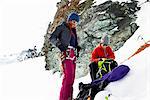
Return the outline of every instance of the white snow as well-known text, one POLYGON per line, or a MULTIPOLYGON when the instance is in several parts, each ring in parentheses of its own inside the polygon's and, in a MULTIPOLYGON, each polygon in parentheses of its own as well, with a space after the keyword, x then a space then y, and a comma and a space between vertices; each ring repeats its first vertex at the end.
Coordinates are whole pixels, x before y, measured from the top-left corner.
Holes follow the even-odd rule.
POLYGON ((56 6, 56 2, 61 1, 59 0, 16 0, 0 0, 0 43, 0 52, 3 54, 10 54, 22 51, 23 50, 30 48, 33 48, 36 44, 38 47, 38 48, 42 47, 42 46, 44 42, 44 36, 46 33, 47 28, 50 21, 53 21, 54 15, 57 9, 56 6))
MULTIPOLYGON (((36 43, 39 44, 38 39, 40 43, 43 38, 43 34, 46 29, 49 22, 54 16, 54 11, 51 16, 51 10, 53 10, 49 8, 50 5, 55 8, 55 2, 47 0, 38 0, 36 4, 35 1, 29 0, 23 3, 19 0, 12 1, 10 0, 6 0, 2 2, 2 8, 8 11, 4 13, 5 12, 0 13, 5 15, 0 16, 1 17, 8 16, 0 25, 4 25, 0 31, 3 33, 5 29, 5 34, 1 34, 0 51, 2 54, 7 52, 11 52, 25 48, 31 47, 32 48, 36 43), (28 38, 29 34, 34 34, 32 39, 28 38), (21 43, 16 43, 22 39, 23 45, 22 47, 21 43), (21 39, 17 41, 16 35, 21 39), (27 38, 29 42, 23 42, 27 40, 23 38, 27 38), (13 29, 19 26, 20 30, 17 29, 19 28, 13 29), (11 15, 12 19, 8 17, 11 15), (2 47, 6 49, 1 50, 2 47), (19 3, 13 3, 17 1, 19 3), (15 11, 11 13, 7 13, 13 11, 15 11), (34 13, 35 9, 37 11, 34 13), (45 8, 40 7, 44 6, 45 8), (18 15, 17 13, 21 13, 18 15), (16 39, 14 42, 14 38, 16 39), (33 18, 30 17, 33 16, 33 18), (13 49, 7 49, 12 48, 13 49)), ((59 92, 61 87, 62 77, 59 76, 59 72, 52 75, 52 71, 45 71, 45 64, 44 57, 40 57, 38 58, 24 61, 24 62, 5 65, 0 66, 0 100, 58 100, 59 96, 59 92)), ((100 92, 96 95, 95 100, 103 100, 107 94, 112 93, 109 100, 150 100, 149 92, 150 94, 150 59, 149 61, 150 53, 150 48, 148 48, 143 51, 129 60, 122 63, 129 66, 131 70, 127 76, 121 80, 111 83, 106 87, 105 91, 100 92)), ((149 30, 150 22, 150 14, 149 12, 150 8, 150 4, 148 3, 143 5, 141 9, 138 13, 138 17, 137 22, 140 27, 136 32, 125 44, 119 51, 115 52, 117 58, 116 59, 119 63, 123 61, 136 51, 142 44, 144 44, 143 40, 137 38, 141 35, 144 39, 146 41, 150 40, 150 34, 149 30)), ((75 80, 74 87, 74 99, 78 93, 78 83, 80 82, 87 83, 91 82, 89 74, 86 76, 75 80)), ((42 47, 42 42, 41 45, 42 47)))
MULTIPOLYGON (((149 71, 150 67, 149 69, 150 62, 148 62, 148 56, 150 53, 150 48, 145 49, 145 50, 128 61, 127 60, 124 64, 129 66, 131 70, 130 71, 126 77, 121 80, 111 83, 110 83, 106 89, 107 92, 112 94, 111 98, 108 100, 148 100, 150 99, 146 98, 148 95, 148 90, 147 90, 149 86, 150 81, 148 77, 150 76, 148 75, 149 71), (115 99, 112 99, 113 98, 115 99), (146 99, 143 99, 144 98, 146 99)), ((100 100, 98 99, 102 96, 98 96, 98 95, 102 95, 103 91, 101 94, 101 91, 96 97, 97 99, 95 100, 100 100)), ((125 48, 124 49, 125 51, 125 48)))

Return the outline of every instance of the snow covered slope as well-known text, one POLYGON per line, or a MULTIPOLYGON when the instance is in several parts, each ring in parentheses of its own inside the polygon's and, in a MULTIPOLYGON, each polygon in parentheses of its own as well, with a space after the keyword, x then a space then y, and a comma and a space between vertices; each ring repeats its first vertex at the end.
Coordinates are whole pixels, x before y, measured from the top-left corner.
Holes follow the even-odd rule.
MULTIPOLYGON (((1 66, 0 71, 1 75, 0 82, 1 87, 0 99, 3 100, 50 100, 50 98, 53 98, 53 100, 58 100, 62 77, 60 78, 59 74, 57 73, 53 75, 45 70, 43 66, 44 66, 44 59, 42 58, 37 58, 33 60, 28 60, 21 63, 15 63, 11 65, 3 66, 1 66)), ((147 96, 150 91, 149 90, 150 79, 148 78, 150 77, 149 73, 150 67, 149 69, 150 62, 148 62, 148 56, 150 53, 150 48, 147 48, 142 52, 128 61, 123 64, 125 64, 130 66, 131 70, 127 76, 123 79, 119 81, 115 82, 109 84, 105 91, 99 92, 96 97, 96 100, 104 100, 104 98, 107 94, 112 93, 109 100, 149 100, 147 96)), ((74 96, 75 98, 78 92, 78 83, 82 81, 84 83, 88 83, 91 81, 90 78, 89 73, 87 76, 79 79, 75 80, 74 89, 74 96)))
MULTIPOLYGON (((0 66, 0 100, 58 100, 59 96, 60 86, 61 88, 62 77, 59 76, 59 73, 54 74, 53 76, 51 72, 49 72, 45 71, 44 65, 45 67, 44 57, 40 57, 32 60, 27 60, 23 62, 19 63, 15 63, 7 65, 4 65, 0 66)), ((148 48, 143 51, 137 55, 133 57, 128 61, 124 61, 126 62, 122 63, 128 65, 131 69, 129 73, 126 77, 119 81, 115 82, 109 84, 105 91, 99 92, 96 96, 95 100, 104 100, 105 96, 110 93, 112 94, 109 99, 110 100, 150 100, 149 94, 147 93, 150 93, 150 60, 149 61, 150 55, 150 48, 148 48)), ((145 42, 146 41, 150 40, 150 33, 149 29, 150 23, 150 15, 149 11, 150 9, 150 5, 149 3, 142 5, 142 8, 138 14, 138 17, 137 22, 140 27, 137 31, 125 44, 119 51, 115 52, 116 56, 116 60, 120 63, 123 61, 136 51, 144 42, 138 37, 143 37, 145 42)), ((91 80, 89 74, 88 75, 79 79, 76 79, 74 85, 74 99, 78 93, 78 83, 82 81, 83 83, 87 83, 91 82, 91 80)))
POLYGON ((149 100, 148 96, 150 91, 149 90, 150 79, 149 78, 149 69, 150 62, 148 61, 148 57, 150 54, 150 48, 148 48, 139 54, 135 56, 130 60, 123 63, 129 66, 131 70, 130 71, 126 77, 119 81, 113 82, 109 84, 105 91, 101 92, 98 93, 95 99, 96 100, 104 100, 104 98, 107 94, 111 93, 113 95, 111 95, 109 100, 149 100))

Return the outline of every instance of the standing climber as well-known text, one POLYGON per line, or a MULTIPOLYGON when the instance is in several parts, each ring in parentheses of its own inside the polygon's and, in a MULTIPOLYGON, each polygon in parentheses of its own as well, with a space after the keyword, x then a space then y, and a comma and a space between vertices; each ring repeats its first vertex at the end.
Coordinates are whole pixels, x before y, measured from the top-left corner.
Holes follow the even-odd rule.
POLYGON ((62 68, 64 75, 61 89, 60 94, 59 100, 72 100, 73 90, 73 85, 75 77, 76 61, 76 57, 80 56, 79 55, 79 52, 81 48, 78 45, 76 30, 76 25, 78 21, 79 23, 79 15, 77 13, 73 12, 68 16, 68 17, 66 22, 64 22, 60 25, 56 27, 55 31, 51 34, 50 41, 53 44, 60 49, 61 53, 61 58, 60 56, 62 63, 62 68))

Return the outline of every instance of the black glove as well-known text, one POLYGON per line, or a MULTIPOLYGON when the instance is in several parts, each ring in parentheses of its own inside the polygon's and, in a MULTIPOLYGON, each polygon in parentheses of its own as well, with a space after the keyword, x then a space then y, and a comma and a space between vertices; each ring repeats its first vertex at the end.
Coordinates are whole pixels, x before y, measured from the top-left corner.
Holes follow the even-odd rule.
POLYGON ((79 53, 78 51, 76 57, 78 58, 79 57, 79 53))
POLYGON ((80 52, 81 48, 80 46, 77 46, 77 52, 80 52))
POLYGON ((65 51, 67 48, 66 47, 62 45, 58 45, 57 47, 59 48, 61 52, 65 51))
POLYGON ((76 57, 78 58, 79 57, 79 53, 81 49, 81 47, 79 46, 77 46, 77 53, 76 57))
POLYGON ((56 47, 58 47, 62 53, 64 51, 68 48, 66 46, 62 45, 62 43, 60 41, 56 43, 56 47))

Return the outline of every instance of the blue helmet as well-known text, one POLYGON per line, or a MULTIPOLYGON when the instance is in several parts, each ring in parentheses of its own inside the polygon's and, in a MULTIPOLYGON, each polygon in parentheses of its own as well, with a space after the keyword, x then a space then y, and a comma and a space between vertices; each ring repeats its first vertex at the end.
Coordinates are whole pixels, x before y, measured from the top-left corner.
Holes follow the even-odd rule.
POLYGON ((79 18, 80 19, 78 14, 74 12, 73 12, 68 16, 67 20, 69 21, 76 20, 74 21, 79 22, 79 18))

